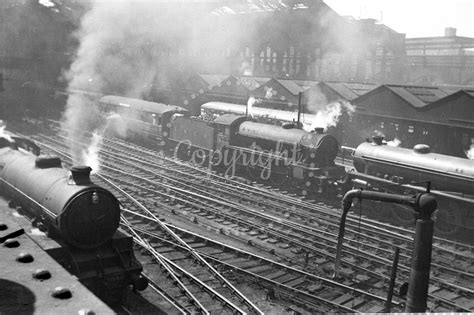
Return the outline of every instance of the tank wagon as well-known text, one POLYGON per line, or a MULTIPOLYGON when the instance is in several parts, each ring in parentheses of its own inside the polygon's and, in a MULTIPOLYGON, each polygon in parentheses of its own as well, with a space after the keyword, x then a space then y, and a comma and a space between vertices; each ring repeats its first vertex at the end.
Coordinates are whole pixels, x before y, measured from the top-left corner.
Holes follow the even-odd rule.
POLYGON ((58 157, 36 155, 17 149, 16 143, 6 140, 0 147, 0 190, 3 195, 13 200, 32 221, 34 225, 47 232, 50 239, 40 238, 39 242, 48 253, 104 301, 114 303, 131 286, 137 289, 145 289, 146 281, 141 277, 142 267, 133 254, 133 239, 118 228, 120 219, 120 207, 118 201, 111 192, 91 182, 89 176, 90 168, 85 166, 75 166, 70 171, 63 168, 58 157))

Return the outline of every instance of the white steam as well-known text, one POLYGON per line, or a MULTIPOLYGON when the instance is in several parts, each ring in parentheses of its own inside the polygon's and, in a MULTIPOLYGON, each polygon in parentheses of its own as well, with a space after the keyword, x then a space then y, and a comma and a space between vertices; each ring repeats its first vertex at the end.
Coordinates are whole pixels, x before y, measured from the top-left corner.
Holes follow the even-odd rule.
POLYGON ((76 143, 88 133, 103 128, 104 120, 97 106, 97 95, 112 94, 135 98, 148 97, 152 91, 152 87, 169 88, 171 84, 195 67, 198 63, 205 62, 198 54, 187 54, 183 52, 212 52, 208 57, 209 65, 226 72, 223 62, 226 56, 221 52, 232 45, 240 35, 232 36, 240 33, 230 27, 224 30, 213 28, 210 21, 209 6, 190 5, 184 1, 105 1, 97 0, 91 2, 90 9, 82 18, 80 28, 76 33, 79 44, 74 60, 64 75, 68 82, 68 90, 70 94, 63 117, 63 128, 68 131, 74 163, 84 164, 82 152, 86 149, 76 143), (88 93, 72 93, 72 91, 85 91, 88 93), (222 46, 216 48, 217 43, 222 46))
POLYGON ((399 147, 401 143, 401 140, 397 138, 392 139, 394 140, 388 141, 385 143, 389 146, 395 147, 399 147))
POLYGON ((324 93, 317 87, 314 87, 307 91, 307 111, 316 116, 311 123, 304 123, 303 129, 307 131, 312 131, 316 128, 326 128, 336 126, 341 116, 345 112, 350 116, 355 111, 355 107, 350 102, 343 100, 329 103, 324 93))
POLYGON ((257 103, 260 103, 261 101, 261 100, 254 98, 256 97, 250 96, 247 102, 247 113, 250 117, 252 114, 251 114, 253 106, 257 103))
POLYGON ((86 165, 92 168, 92 173, 94 174, 100 172, 100 162, 99 153, 102 143, 104 135, 107 134, 116 136, 125 137, 127 130, 127 125, 122 116, 116 113, 110 113, 106 118, 105 123, 102 127, 97 129, 92 132, 92 136, 88 147, 82 149, 80 156, 81 156, 81 164, 86 165))
POLYGON ((466 157, 469 159, 474 160, 474 143, 472 144, 471 145, 469 150, 465 151, 466 157))
POLYGON ((100 168, 99 153, 100 146, 102 142, 102 136, 99 132, 98 130, 97 130, 93 132, 92 137, 91 143, 88 148, 82 151, 82 158, 83 164, 88 166, 92 168, 92 173, 98 173, 100 168))
POLYGON ((267 88, 267 87, 265 88, 266 92, 265 97, 266 99, 270 99, 272 98, 275 93, 276 95, 276 91, 274 91, 272 87, 267 88))
POLYGON ((311 131, 317 128, 323 128, 326 130, 330 127, 336 126, 343 112, 346 111, 349 115, 354 111, 354 107, 351 103, 344 101, 334 102, 327 105, 322 109, 317 111, 313 120, 309 123, 304 123, 303 129, 307 131, 311 131))
POLYGON ((13 140, 11 136, 5 131, 6 125, 1 125, 0 128, 0 138, 4 138, 10 142, 13 142, 13 140))

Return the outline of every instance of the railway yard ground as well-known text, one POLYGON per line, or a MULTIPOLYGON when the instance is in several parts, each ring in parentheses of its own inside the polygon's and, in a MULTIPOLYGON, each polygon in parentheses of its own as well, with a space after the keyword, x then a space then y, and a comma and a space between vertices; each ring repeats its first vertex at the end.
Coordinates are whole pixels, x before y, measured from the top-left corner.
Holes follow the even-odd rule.
MULTIPOLYGON (((406 298, 395 293, 390 304, 385 303, 395 248, 399 248, 400 254, 397 277, 395 283, 396 293, 409 280, 414 230, 379 222, 355 213, 350 214, 347 223, 340 276, 334 279, 334 262, 341 209, 338 203, 312 199, 240 178, 226 178, 208 169, 165 156, 156 151, 114 138, 103 138, 99 151, 100 171, 91 177, 94 182, 112 191, 122 204, 122 228, 134 237, 137 258, 141 261, 151 286, 141 293, 131 292, 126 303, 117 312, 122 313, 151 313, 176 314, 208 311, 213 314, 257 313, 274 314, 313 314, 317 312, 403 312, 406 298)), ((434 237, 430 283, 427 303, 429 312, 474 312, 474 247, 467 243, 434 237)), ((41 148, 43 152, 60 156, 63 162, 70 166, 72 162, 63 132, 55 124, 31 121, 17 126, 11 125, 10 129, 31 137, 41 148)))

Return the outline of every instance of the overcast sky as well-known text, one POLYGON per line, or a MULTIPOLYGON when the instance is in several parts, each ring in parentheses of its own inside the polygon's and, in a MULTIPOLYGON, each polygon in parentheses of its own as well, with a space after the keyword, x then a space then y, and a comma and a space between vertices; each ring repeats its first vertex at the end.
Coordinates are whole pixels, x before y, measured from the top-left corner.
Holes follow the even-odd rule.
POLYGON ((407 35, 407 38, 418 37, 422 37, 443 36, 445 27, 453 27, 457 28, 457 35, 460 36, 474 37, 474 0, 325 0, 323 1, 341 15, 348 15, 358 18, 373 18, 390 27, 396 31, 407 35))

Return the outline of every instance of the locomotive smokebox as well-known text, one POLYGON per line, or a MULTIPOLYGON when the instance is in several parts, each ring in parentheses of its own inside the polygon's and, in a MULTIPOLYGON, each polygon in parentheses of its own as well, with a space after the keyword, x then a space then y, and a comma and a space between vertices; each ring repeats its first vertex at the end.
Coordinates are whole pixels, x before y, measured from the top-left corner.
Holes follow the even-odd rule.
POLYGON ((317 134, 324 134, 324 128, 322 127, 316 127, 318 128, 314 128, 314 132, 317 134))
POLYGON ((375 136, 371 139, 373 139, 373 143, 376 145, 382 145, 383 143, 383 141, 384 137, 382 136, 375 136))
POLYGON ((85 166, 79 165, 81 166, 74 166, 71 168, 71 172, 72 178, 76 185, 86 185, 91 184, 90 176, 90 172, 93 170, 89 166, 85 166))

